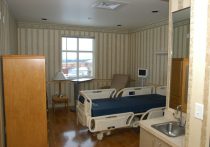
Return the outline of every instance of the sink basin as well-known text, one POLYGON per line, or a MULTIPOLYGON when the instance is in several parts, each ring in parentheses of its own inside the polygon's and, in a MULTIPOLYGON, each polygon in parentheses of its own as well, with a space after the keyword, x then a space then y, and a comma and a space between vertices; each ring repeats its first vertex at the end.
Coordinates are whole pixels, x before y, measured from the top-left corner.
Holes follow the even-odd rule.
POLYGON ((178 122, 172 121, 164 123, 163 123, 151 125, 151 127, 152 127, 161 132, 170 137, 177 137, 185 134, 185 127, 179 126, 178 122))

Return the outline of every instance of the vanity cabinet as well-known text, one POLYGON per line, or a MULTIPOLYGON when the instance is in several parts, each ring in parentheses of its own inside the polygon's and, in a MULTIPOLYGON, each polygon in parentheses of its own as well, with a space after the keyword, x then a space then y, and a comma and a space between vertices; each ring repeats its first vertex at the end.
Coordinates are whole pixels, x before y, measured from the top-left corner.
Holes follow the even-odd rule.
POLYGON ((146 129, 141 128, 140 131, 140 147, 172 147, 160 139, 150 133, 145 130, 146 129))
POLYGON ((0 93, 0 115, 1 132, 2 136, 1 137, 4 141, 7 147, 48 147, 47 128, 46 96, 45 73, 45 60, 43 56, 36 56, 14 55, 6 55, 1 57, 0 58, 0 76, 1 80, 0 93))
POLYGON ((182 105, 182 111, 185 112, 186 112, 187 103, 187 99, 188 75, 189 63, 189 59, 187 58, 173 58, 172 61, 171 79, 170 90, 170 107, 174 109, 179 105, 182 105))

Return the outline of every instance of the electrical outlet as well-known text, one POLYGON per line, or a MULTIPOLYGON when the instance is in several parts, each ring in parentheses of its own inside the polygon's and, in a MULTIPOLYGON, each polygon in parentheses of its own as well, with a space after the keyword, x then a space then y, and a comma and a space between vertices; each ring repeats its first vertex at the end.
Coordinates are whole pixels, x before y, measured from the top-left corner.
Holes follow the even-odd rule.
POLYGON ((203 120, 203 111, 204 107, 203 104, 197 103, 195 103, 195 115, 194 113, 195 118, 197 118, 201 120, 203 120))

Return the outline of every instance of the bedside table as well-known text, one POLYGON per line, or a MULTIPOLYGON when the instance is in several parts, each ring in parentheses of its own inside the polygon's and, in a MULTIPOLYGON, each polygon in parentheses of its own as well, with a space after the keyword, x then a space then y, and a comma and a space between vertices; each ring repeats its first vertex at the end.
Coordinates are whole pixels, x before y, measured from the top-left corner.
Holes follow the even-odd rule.
POLYGON ((58 104, 64 104, 66 109, 68 110, 68 100, 67 96, 61 96, 61 97, 57 95, 54 95, 52 98, 52 105, 54 113, 55 111, 55 105, 58 104))

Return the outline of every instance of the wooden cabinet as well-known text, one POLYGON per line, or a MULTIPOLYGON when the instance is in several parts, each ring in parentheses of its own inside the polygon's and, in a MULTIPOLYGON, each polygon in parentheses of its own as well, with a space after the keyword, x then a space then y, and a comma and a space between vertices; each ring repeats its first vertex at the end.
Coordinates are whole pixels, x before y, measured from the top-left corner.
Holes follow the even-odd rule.
MULTIPOLYGON (((4 147, 4 139, 5 141, 4 131, 3 116, 3 100, 2 102, 3 93, 2 82, 2 78, 1 73, 2 75, 2 70, 0 67, 0 147, 4 147)), ((1 64, 1 59, 0 61, 0 66, 1 64)))
POLYGON ((187 58, 173 58, 172 61, 171 79, 170 92, 170 107, 174 109, 179 105, 182 105, 183 112, 186 112, 187 103, 187 99, 188 77, 189 63, 189 59, 187 58))
POLYGON ((2 111, 5 117, 4 121, 5 130, 6 143, 7 147, 48 147, 47 130, 47 123, 46 100, 45 72, 45 61, 44 57, 36 56, 18 56, 5 56, 1 57, 1 63, 0 67, 2 71, 1 79, 3 80, 2 85, 3 92, 1 102, 2 100, 4 105, 2 111))
POLYGON ((148 132, 144 129, 141 128, 140 131, 140 147, 172 147, 166 143, 153 135, 152 134, 148 132))

